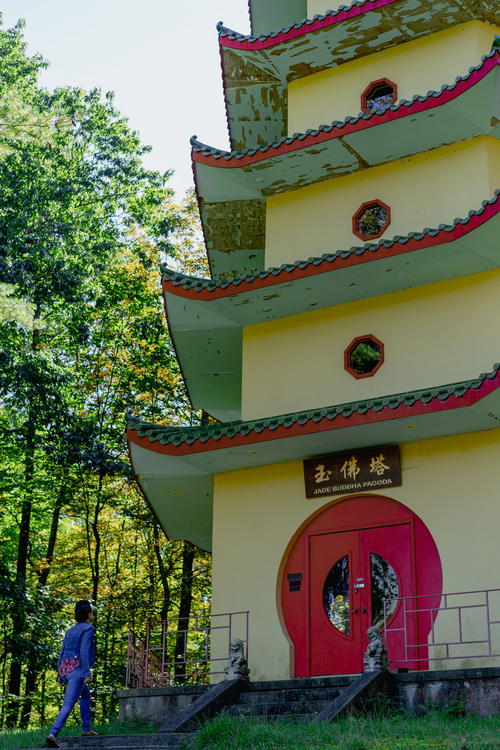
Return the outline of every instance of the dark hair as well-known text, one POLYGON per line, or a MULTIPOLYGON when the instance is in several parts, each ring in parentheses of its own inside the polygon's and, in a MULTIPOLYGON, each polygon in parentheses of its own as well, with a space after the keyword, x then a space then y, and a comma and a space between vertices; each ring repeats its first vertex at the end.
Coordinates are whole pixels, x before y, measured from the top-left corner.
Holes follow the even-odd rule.
POLYGON ((93 610, 92 606, 89 600, 79 600, 75 606, 75 620, 78 622, 84 622, 87 620, 88 616, 93 610))

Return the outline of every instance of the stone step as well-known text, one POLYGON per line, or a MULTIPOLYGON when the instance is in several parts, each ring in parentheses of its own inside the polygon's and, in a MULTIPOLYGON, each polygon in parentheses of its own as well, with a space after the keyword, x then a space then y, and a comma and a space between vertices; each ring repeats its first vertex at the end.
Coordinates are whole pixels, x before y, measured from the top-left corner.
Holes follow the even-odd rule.
POLYGON ((310 722, 315 720, 319 714, 315 713, 303 714, 292 713, 288 714, 271 714, 254 717, 260 721, 269 722, 282 722, 297 723, 310 722))
POLYGON ((261 703, 300 702, 304 700, 309 701, 313 701, 317 700, 326 701, 334 700, 340 693, 343 688, 332 688, 293 689, 273 691, 252 691, 241 694, 239 698, 239 704, 252 705, 261 703))
MULTIPOLYGON (((106 745, 106 750, 121 750, 125 747, 129 750, 158 750, 158 747, 173 748, 174 750, 186 748, 188 743, 188 739, 183 739, 180 734, 175 740, 166 745, 160 746, 156 744, 152 745, 148 744, 116 745, 106 745)), ((74 746, 71 747, 78 747, 84 750, 89 750, 96 746, 82 745, 74 746)), ((65 745, 61 742, 61 749, 70 747, 69 745, 65 745)), ((31 750, 47 750, 46 746, 43 748, 34 748, 31 750)))
POLYGON ((243 704, 230 706, 227 710, 228 714, 233 716, 248 717, 257 717, 269 715, 280 715, 285 714, 290 715, 319 713, 331 702, 327 700, 321 701, 305 701, 258 703, 253 705, 243 704))
MULTIPOLYGON (((181 736, 175 738, 175 741, 171 741, 169 744, 163 745, 154 744, 152 745, 148 744, 116 745, 106 745, 106 750, 123 750, 124 747, 128 750, 158 750, 159 747, 172 748, 177 749, 186 747, 189 741, 185 739, 183 741, 181 736)), ((84 745, 74 746, 82 749, 80 750, 91 750, 96 746, 84 745)), ((61 743, 61 749, 70 747, 61 743)), ((47 750, 47 748, 43 749, 47 750)))
POLYGON ((102 735, 95 737, 84 737, 78 736, 62 737, 58 740, 62 748, 66 748, 69 750, 109 750, 119 748, 130 750, 135 750, 135 748, 158 748, 179 747, 183 744, 186 745, 195 735, 195 733, 164 734, 160 733, 147 733, 149 734, 111 735, 102 735))
POLYGON ((282 680, 262 682, 252 682, 252 688, 254 692, 285 690, 304 690, 324 688, 343 688, 348 685, 360 675, 338 675, 336 676, 330 676, 310 678, 293 678, 286 680, 282 680))

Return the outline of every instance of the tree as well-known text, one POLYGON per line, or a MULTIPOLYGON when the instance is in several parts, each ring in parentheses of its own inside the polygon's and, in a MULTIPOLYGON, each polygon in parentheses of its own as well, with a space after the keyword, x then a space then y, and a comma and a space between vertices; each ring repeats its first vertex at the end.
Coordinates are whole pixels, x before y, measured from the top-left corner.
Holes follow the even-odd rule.
MULTIPOLYGON (((4 152, 0 162, 0 283, 9 284, 17 298, 32 311, 31 325, 16 319, 5 320, 0 326, 1 365, 0 399, 15 426, 22 451, 18 489, 19 527, 16 567, 16 583, 25 588, 32 543, 33 508, 39 493, 43 493, 42 509, 57 511, 65 476, 66 455, 56 453, 53 436, 71 433, 78 404, 74 389, 74 350, 87 335, 85 312, 97 304, 94 282, 117 252, 129 245, 132 228, 167 253, 166 237, 173 221, 165 206, 169 193, 166 186, 167 176, 145 170, 140 159, 146 150, 114 107, 112 95, 101 96, 99 90, 60 89, 51 94, 38 88, 36 80, 42 61, 25 56, 20 27, 0 34, 3 51, 0 63, 1 101, 11 103, 10 115, 31 110, 35 121, 44 124, 30 129, 29 136, 17 126, 3 129, 4 152), (54 123, 48 138, 45 125, 54 123), (51 492, 46 486, 48 473, 51 478, 51 492), (59 127, 61 119, 72 127, 59 127)), ((21 685, 22 637, 26 630, 26 610, 14 601, 12 621, 17 640, 13 640, 8 693, 18 697, 21 685)), ((16 725, 18 705, 14 698, 8 707, 8 724, 16 725)))
POLYGON ((0 323, 7 321, 13 321, 21 325, 25 328, 30 328, 33 324, 33 308, 29 303, 25 303, 13 295, 14 288, 12 285, 0 283, 0 323))
POLYGON ((191 276, 204 277, 210 277, 209 267, 202 232, 196 195, 194 189, 189 189, 181 202, 174 204, 177 214, 178 220, 169 237, 170 245, 172 249, 171 257, 168 257, 166 265, 177 269, 181 272, 191 276))
POLYGON ((20 26, 0 33, 0 328, 0 594, 2 601, 0 669, 8 701, 2 703, 1 724, 26 726, 36 711, 42 721, 55 704, 44 679, 69 613, 66 602, 91 595, 99 604, 97 625, 103 650, 98 672, 102 711, 112 710, 112 687, 123 683, 123 661, 126 626, 131 622, 141 628, 147 616, 177 614, 185 621, 193 607, 206 606, 210 572, 208 556, 183 543, 169 542, 151 519, 131 475, 124 435, 124 413, 131 406, 146 419, 184 424, 202 417, 191 412, 168 338, 162 309, 158 267, 161 260, 184 265, 188 273, 206 274, 194 194, 177 205, 168 186, 168 176, 145 170, 140 160, 146 149, 114 107, 112 96, 70 88, 48 92, 38 88, 37 77, 44 61, 26 56, 20 26))

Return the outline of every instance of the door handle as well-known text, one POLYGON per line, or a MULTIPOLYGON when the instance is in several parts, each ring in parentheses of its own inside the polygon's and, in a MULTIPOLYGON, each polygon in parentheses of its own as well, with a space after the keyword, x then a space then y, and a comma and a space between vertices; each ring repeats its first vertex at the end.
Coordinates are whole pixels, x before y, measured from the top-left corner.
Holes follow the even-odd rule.
POLYGON ((367 613, 367 609, 366 608, 362 608, 361 612, 363 613, 367 613))
POLYGON ((352 610, 353 614, 357 614, 359 611, 358 609, 354 609, 352 610))

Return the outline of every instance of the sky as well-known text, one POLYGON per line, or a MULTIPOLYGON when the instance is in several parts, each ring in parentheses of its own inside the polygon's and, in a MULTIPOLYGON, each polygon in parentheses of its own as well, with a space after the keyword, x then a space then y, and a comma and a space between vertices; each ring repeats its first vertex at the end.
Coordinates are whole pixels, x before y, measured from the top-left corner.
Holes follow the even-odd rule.
POLYGON ((176 170, 170 184, 181 195, 192 183, 189 138, 195 133, 201 141, 220 148, 228 148, 228 141, 222 87, 216 25, 220 19, 227 26, 243 33, 249 33, 248 0, 191 0, 187 3, 170 0, 3 0, 0 4, 4 26, 12 26, 20 17, 26 20, 25 36, 29 54, 39 53, 50 62, 50 67, 42 74, 41 83, 49 89, 66 85, 115 91, 116 106, 129 120, 132 127, 140 132, 142 142, 154 148, 145 159, 146 166, 161 171, 176 170))

